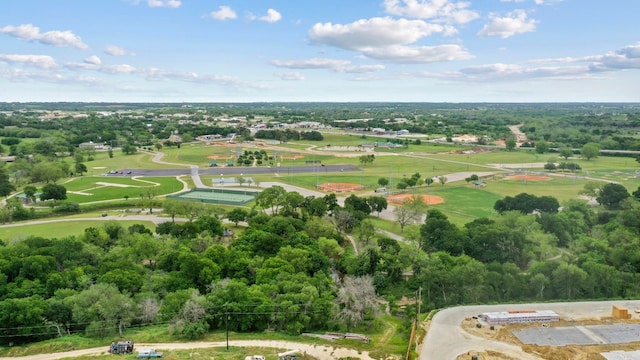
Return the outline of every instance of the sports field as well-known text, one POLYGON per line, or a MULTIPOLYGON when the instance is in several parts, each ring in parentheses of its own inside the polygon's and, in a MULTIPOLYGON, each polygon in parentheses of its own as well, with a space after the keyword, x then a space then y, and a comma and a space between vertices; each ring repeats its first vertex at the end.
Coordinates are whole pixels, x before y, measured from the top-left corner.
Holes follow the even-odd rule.
POLYGON ((233 205, 242 205, 254 200, 258 193, 251 191, 218 190, 212 189, 193 189, 187 192, 170 196, 179 199, 196 201, 206 203, 233 205))

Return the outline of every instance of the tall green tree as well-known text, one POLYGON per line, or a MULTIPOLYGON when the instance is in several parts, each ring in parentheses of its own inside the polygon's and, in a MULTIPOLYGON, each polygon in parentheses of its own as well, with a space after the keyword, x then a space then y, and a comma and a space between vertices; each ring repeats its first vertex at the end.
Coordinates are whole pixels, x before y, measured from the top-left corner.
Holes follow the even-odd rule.
POLYGON ((15 191, 15 185, 11 184, 8 172, 5 166, 0 166, 0 196, 7 196, 10 194, 14 191, 15 191))
POLYGON ((63 200, 67 198, 67 190, 64 186, 56 184, 47 184, 42 187, 42 192, 40 196, 41 201, 45 201, 50 199, 54 200, 54 204, 58 200, 63 200))
POLYGON ((582 157, 586 159, 586 160, 590 160, 598 157, 600 153, 600 145, 597 143, 596 143, 591 142, 587 143, 582 147, 580 152, 582 157))
POLYGON ((620 184, 608 183, 603 186, 601 191, 597 194, 596 200, 602 205, 609 209, 619 209, 622 203, 622 201, 630 197, 630 194, 624 186, 620 184))

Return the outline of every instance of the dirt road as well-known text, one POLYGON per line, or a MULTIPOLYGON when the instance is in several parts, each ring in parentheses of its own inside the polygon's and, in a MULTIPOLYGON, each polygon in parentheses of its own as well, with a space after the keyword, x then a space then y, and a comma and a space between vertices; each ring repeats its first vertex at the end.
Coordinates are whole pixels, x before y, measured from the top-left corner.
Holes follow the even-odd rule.
MULTIPOLYGON (((319 359, 333 359, 348 358, 366 360, 373 360, 366 351, 360 352, 356 350, 326 346, 283 341, 267 340, 240 340, 236 341, 230 341, 229 345, 235 347, 256 347, 273 348, 285 350, 290 350, 297 349, 319 359)), ((0 360, 51 360, 76 357, 81 356, 107 354, 108 345, 103 346, 105 347, 78 350, 60 353, 34 355, 19 357, 0 357, 0 360)), ((226 342, 191 342, 189 343, 152 343, 136 344, 136 348, 152 348, 160 350, 173 350, 196 349, 216 347, 226 347, 226 342)))

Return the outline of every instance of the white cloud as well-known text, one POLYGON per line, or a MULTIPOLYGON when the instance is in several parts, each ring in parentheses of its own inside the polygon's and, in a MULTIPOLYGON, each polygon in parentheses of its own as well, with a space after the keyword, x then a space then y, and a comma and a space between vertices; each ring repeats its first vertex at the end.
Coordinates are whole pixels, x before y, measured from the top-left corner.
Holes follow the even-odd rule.
POLYGON ((181 1, 179 0, 147 0, 147 2, 148 6, 153 8, 158 7, 160 7, 177 8, 181 6, 181 1))
POLYGON ((385 69, 384 65, 379 64, 377 65, 351 65, 340 68, 336 70, 337 72, 350 73, 368 73, 381 71, 385 69))
POLYGON ((500 17, 495 14, 490 14, 491 23, 487 24, 476 34, 481 37, 493 37, 498 36, 502 38, 507 38, 517 34, 535 31, 537 21, 527 18, 526 12, 522 10, 515 10, 504 17, 500 17))
POLYGON ((305 78, 301 73, 297 72, 289 72, 285 73, 274 73, 273 75, 283 80, 292 81, 300 81, 305 80, 305 78))
POLYGON ((313 26, 309 32, 309 37, 313 43, 328 45, 350 50, 358 50, 363 48, 395 45, 413 43, 424 37, 437 33, 442 32, 446 29, 441 25, 435 24, 430 24, 421 20, 393 19, 389 17, 380 18, 362 19, 346 25, 327 23, 318 23, 313 26))
POLYGON ((293 69, 334 69, 350 65, 352 62, 345 60, 332 59, 320 58, 311 58, 313 59, 299 60, 274 60, 271 62, 274 66, 293 69))
POLYGON ((113 45, 109 45, 105 47, 104 52, 109 55, 114 56, 118 56, 135 55, 135 53, 130 52, 120 47, 113 45))
POLYGON ((267 14, 263 16, 259 17, 259 20, 264 21, 269 23, 273 23, 277 22, 282 19, 282 15, 277 11, 271 8, 267 10, 267 14))
POLYGON ((534 0, 535 4, 538 5, 548 5, 561 2, 565 0, 534 0))
POLYGON ((429 46, 408 46, 398 45, 376 48, 362 49, 362 52, 368 57, 380 60, 398 63, 429 63, 471 59, 474 57, 459 45, 452 44, 447 45, 429 46))
POLYGON ((93 65, 98 65, 102 64, 102 63, 101 59, 97 56, 93 55, 88 58, 85 59, 84 62, 85 63, 93 65))
POLYGON ((436 33, 450 34, 456 30, 448 25, 433 24, 420 20, 393 19, 388 17, 361 20, 345 25, 327 23, 314 25, 309 32, 309 37, 313 43, 328 45, 348 50, 357 51, 370 58, 391 62, 406 63, 427 63, 468 59, 473 58, 462 46, 454 44, 431 46, 411 45, 421 39, 436 33))
POLYGON ((273 66, 292 69, 326 69, 342 73, 363 73, 380 71, 385 69, 385 65, 355 65, 350 62, 352 61, 345 60, 321 58, 310 58, 312 59, 298 60, 274 60, 271 62, 273 66))
POLYGON ((21 64, 33 66, 40 68, 46 69, 50 69, 58 67, 55 61, 51 56, 43 55, 30 55, 8 54, 0 54, 0 61, 7 63, 14 64, 21 64))
POLYGON ((228 6, 219 6, 219 10, 211 12, 210 14, 211 18, 215 19, 216 20, 222 20, 222 21, 230 19, 234 19, 238 18, 236 13, 233 9, 228 6))
POLYGON ((385 11, 390 14, 400 16, 424 19, 432 19, 438 22, 465 24, 478 18, 479 14, 475 11, 468 9, 470 2, 456 2, 448 0, 384 0, 385 11))
POLYGON ((17 26, 11 26, 11 25, 0 28, 0 32, 7 34, 26 41, 36 41, 48 45, 53 45, 59 47, 69 46, 84 50, 88 49, 88 46, 82 42, 81 38, 68 30, 64 31, 57 31, 57 30, 41 33, 39 28, 30 24, 24 24, 17 26))
POLYGON ((415 75, 440 79, 466 81, 512 81, 546 79, 559 80, 592 79, 601 73, 640 69, 640 42, 617 50, 598 55, 592 55, 576 58, 569 57, 565 58, 532 59, 525 64, 507 64, 503 63, 485 64, 461 69, 457 71, 442 73, 420 73, 415 75))

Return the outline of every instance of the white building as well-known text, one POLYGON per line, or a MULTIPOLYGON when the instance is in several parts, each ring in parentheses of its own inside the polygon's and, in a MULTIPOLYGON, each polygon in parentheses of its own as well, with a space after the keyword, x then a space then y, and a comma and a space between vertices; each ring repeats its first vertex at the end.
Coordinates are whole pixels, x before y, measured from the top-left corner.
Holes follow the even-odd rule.
POLYGON ((556 322, 560 320, 559 315, 553 311, 549 310, 533 311, 523 311, 495 312, 482 313, 479 318, 490 325, 499 325, 523 323, 542 322, 556 322))

